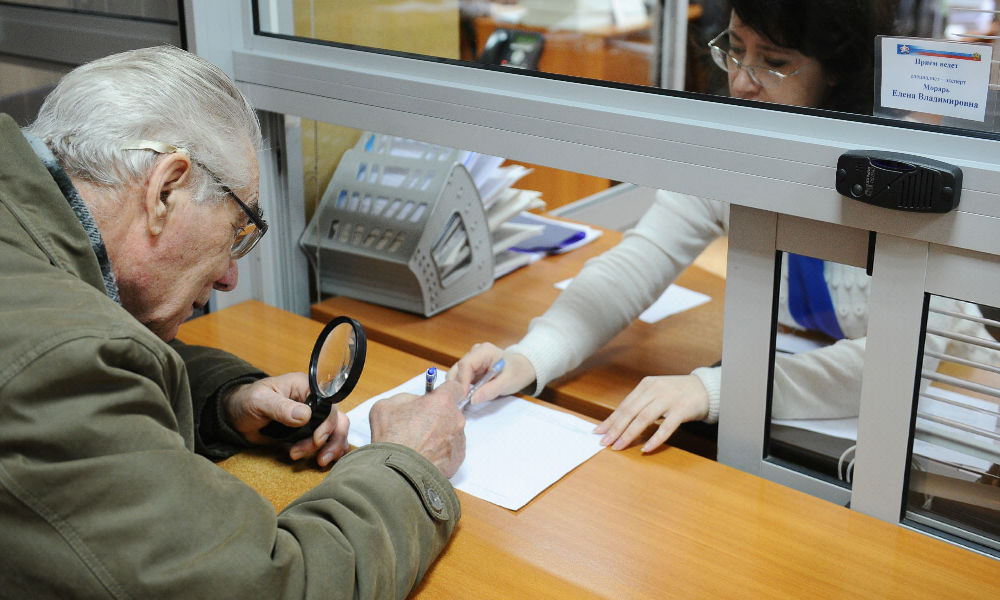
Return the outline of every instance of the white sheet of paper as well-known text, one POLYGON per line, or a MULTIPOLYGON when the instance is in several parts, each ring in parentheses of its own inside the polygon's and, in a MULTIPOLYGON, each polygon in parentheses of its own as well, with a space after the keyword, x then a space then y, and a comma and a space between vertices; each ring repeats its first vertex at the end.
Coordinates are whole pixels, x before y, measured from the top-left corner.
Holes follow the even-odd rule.
MULTIPOLYGON (((654 323, 667 317, 695 307, 711 300, 710 296, 673 284, 671 284, 651 306, 638 316, 639 320, 649 323, 654 323)), ((565 290, 573 279, 571 278, 556 283, 555 287, 565 290)))
MULTIPOLYGON (((466 459, 451 480, 455 488, 510 510, 517 510, 569 472, 603 449, 599 442, 601 436, 593 433, 594 424, 573 415, 541 406, 513 396, 509 396, 466 408, 466 459)), ((380 399, 402 392, 424 394, 424 374, 422 373, 399 386, 368 400, 348 413, 351 423, 348 437, 349 443, 357 447, 370 443, 371 437, 368 414, 373 404, 380 399)), ((438 370, 438 382, 445 381, 446 372, 438 370)))
POLYGON ((618 27, 631 27, 645 23, 648 15, 645 3, 641 0, 612 0, 611 4, 615 22, 618 27))
POLYGON ((546 256, 544 252, 530 253, 510 251, 506 251, 494 255, 494 279, 498 279, 524 266, 531 264, 540 260, 546 256))
POLYGON ((824 342, 808 338, 787 333, 778 332, 776 335, 775 346, 775 350, 793 354, 814 350, 826 346, 824 342))

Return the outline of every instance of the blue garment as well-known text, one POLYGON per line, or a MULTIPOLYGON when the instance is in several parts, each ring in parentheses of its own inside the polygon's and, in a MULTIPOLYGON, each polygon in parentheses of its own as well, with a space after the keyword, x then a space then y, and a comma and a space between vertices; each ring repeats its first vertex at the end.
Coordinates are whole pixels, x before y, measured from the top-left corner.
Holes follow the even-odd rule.
POLYGON ((788 264, 788 303, 790 312, 796 323, 807 329, 822 332, 834 339, 841 339, 845 337, 840 328, 824 274, 824 262, 816 258, 786 253, 788 264))

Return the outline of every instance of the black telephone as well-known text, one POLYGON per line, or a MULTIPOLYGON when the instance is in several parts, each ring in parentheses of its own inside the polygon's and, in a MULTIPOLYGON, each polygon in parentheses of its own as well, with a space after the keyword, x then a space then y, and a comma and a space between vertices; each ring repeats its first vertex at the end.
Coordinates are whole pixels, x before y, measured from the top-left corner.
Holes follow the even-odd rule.
POLYGON ((502 28, 498 28, 489 36, 479 57, 478 62, 488 64, 535 70, 538 66, 538 61, 544 45, 544 36, 540 33, 502 28))

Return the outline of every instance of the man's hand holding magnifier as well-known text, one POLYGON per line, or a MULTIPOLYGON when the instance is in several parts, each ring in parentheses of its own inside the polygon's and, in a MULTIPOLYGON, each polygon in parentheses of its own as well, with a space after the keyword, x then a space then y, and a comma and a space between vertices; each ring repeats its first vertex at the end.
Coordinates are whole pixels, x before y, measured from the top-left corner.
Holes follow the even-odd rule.
MULTIPOLYGON (((276 422, 293 427, 301 427, 309 423, 313 411, 304 403, 311 392, 306 373, 297 372, 263 379, 235 388, 224 401, 230 425, 251 443, 260 444, 274 443, 272 439, 259 431, 269 423, 276 422)), ((325 420, 315 428, 311 435, 294 442, 289 449, 289 457, 293 460, 298 460, 316 455, 318 464, 325 467, 345 454, 349 448, 347 438, 349 418, 334 406, 325 420)))

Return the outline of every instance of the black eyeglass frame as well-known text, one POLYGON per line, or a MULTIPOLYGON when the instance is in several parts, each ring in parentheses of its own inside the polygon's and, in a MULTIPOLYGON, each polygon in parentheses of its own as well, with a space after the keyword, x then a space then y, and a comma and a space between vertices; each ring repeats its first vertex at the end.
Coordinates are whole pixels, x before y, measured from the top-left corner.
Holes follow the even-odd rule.
POLYGON ((242 201, 229 187, 224 184, 206 167, 202 165, 206 170, 220 186, 220 188, 230 196, 246 214, 255 227, 254 230, 248 233, 244 233, 246 226, 237 232, 231 250, 231 255, 233 259, 237 259, 241 258, 250 252, 263 237, 268 229, 268 225, 265 220, 242 201), (249 237, 251 240, 243 245, 243 240, 249 237))
POLYGON ((268 225, 260 213, 259 205, 256 212, 250 209, 210 168, 191 156, 190 152, 185 148, 162 142, 150 140, 139 140, 122 146, 122 150, 149 150, 161 154, 181 153, 188 157, 192 162, 205 170, 217 185, 246 213, 255 228, 248 233, 243 233, 249 225, 242 228, 236 232, 230 251, 231 257, 237 259, 244 257, 254 248, 267 231, 268 225), (249 238, 248 242, 242 241, 249 238))

